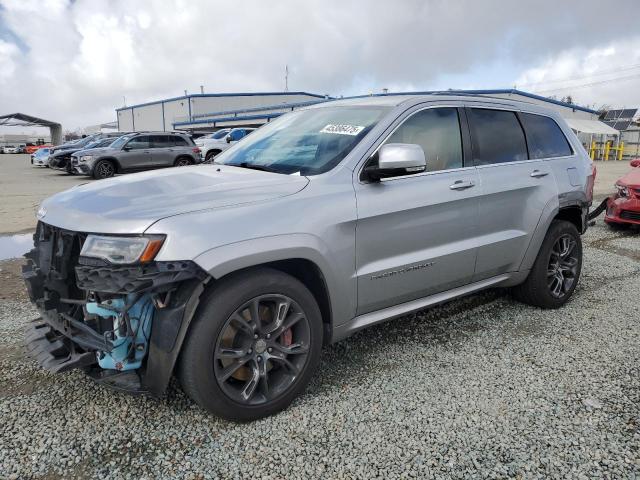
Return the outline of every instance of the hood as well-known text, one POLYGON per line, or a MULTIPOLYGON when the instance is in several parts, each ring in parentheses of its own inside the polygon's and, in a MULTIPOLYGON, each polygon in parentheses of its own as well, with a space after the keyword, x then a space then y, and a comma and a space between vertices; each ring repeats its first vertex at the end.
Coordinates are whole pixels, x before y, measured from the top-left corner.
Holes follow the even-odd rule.
POLYGON ((59 149, 55 149, 51 155, 54 157, 65 157, 75 153, 76 152, 82 150, 82 147, 69 147, 71 148, 59 149))
POLYGON ((121 176, 115 178, 83 184, 50 197, 43 202, 38 213, 43 222, 68 230, 99 233, 143 233, 150 225, 163 218, 184 213, 264 201, 293 194, 303 189, 308 183, 307 177, 278 174, 222 165, 200 165, 188 167, 171 168, 121 176))
POLYGON ((618 180, 618 183, 622 185, 631 187, 636 188, 640 188, 640 168, 636 167, 629 172, 618 180))

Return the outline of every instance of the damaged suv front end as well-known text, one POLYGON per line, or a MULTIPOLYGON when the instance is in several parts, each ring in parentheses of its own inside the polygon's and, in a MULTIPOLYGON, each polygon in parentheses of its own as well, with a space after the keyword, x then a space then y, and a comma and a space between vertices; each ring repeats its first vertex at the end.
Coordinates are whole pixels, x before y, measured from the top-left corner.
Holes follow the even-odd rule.
POLYGON ((185 313, 195 308, 198 293, 208 274, 191 261, 153 261, 164 241, 164 236, 132 236, 98 235, 61 229, 40 221, 34 236, 34 249, 26 255, 28 261, 22 270, 30 297, 42 313, 42 317, 30 323, 26 336, 27 352, 49 371, 60 372, 81 367, 93 379, 112 387, 137 393, 162 394, 169 380, 177 355, 176 341, 185 313))

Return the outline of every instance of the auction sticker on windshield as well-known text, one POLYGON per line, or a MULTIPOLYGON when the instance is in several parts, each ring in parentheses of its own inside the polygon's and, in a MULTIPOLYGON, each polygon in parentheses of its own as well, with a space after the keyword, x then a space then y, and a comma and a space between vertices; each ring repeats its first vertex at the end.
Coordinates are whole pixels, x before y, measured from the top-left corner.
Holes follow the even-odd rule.
POLYGON ((327 133, 343 135, 348 135, 355 136, 364 130, 365 126, 359 126, 344 124, 327 124, 319 133, 327 133))

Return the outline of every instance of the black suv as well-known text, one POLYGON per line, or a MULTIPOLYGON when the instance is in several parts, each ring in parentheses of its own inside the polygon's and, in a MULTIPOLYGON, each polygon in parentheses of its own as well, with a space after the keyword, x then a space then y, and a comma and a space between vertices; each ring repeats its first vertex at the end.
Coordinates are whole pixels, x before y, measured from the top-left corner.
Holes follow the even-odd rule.
POLYGON ((200 150, 188 134, 175 132, 136 132, 119 138, 106 148, 77 153, 72 157, 71 164, 76 173, 92 176, 97 179, 110 177, 117 173, 121 173, 166 167, 191 165, 202 162, 200 150))

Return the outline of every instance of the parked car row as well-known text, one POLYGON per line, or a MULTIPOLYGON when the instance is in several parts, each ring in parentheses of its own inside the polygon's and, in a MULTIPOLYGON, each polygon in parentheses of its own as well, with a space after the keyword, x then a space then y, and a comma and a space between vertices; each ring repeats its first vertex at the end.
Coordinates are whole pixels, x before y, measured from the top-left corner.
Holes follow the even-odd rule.
POLYGON ((189 134, 182 132, 117 132, 96 134, 58 146, 41 149, 31 154, 31 164, 35 166, 43 166, 73 174, 89 175, 96 179, 107 178, 119 173, 123 173, 175 166, 182 166, 214 161, 214 157, 255 130, 251 128, 222 129, 214 133, 201 136, 195 142, 189 134))
POLYGON ((39 149, 43 148, 47 148, 51 146, 47 144, 36 145, 32 144, 21 144, 17 146, 9 145, 0 146, 0 154, 22 154, 26 153, 28 154, 32 154, 39 149))

